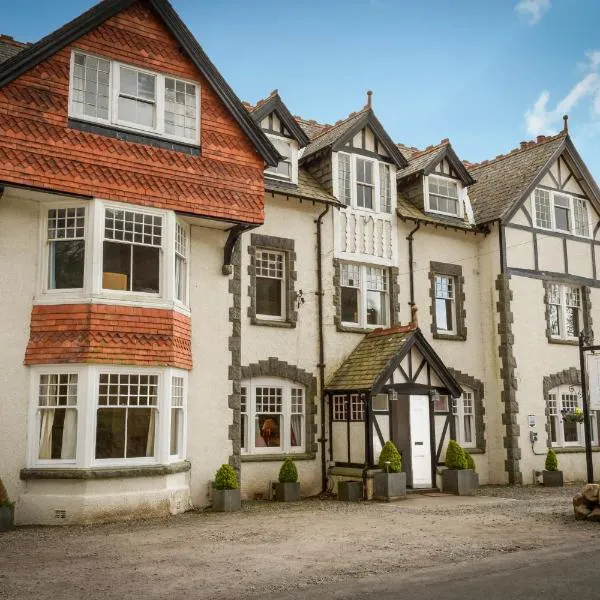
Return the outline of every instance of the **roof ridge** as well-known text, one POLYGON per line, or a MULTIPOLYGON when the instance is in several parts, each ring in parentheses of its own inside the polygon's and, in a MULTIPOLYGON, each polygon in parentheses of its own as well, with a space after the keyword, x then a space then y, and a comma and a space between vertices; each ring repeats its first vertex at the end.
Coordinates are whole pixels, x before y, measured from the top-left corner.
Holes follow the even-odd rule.
POLYGON ((371 108, 365 105, 361 110, 350 113, 346 118, 339 120, 332 125, 329 126, 321 132, 311 139, 311 143, 317 140, 326 133, 328 133, 337 128, 345 124, 352 119, 365 113, 371 110, 371 108))
POLYGON ((568 132, 562 131, 552 136, 538 135, 535 140, 523 141, 521 142, 519 147, 515 148, 504 154, 497 155, 495 158, 482 161, 478 163, 474 163, 464 160, 462 162, 468 169, 475 170, 491 165, 516 155, 541 146, 545 144, 556 140, 562 137, 567 137, 568 132))
POLYGON ((5 34, 0 34, 0 43, 5 43, 17 47, 22 48, 26 48, 32 44, 29 42, 22 42, 15 40, 12 36, 5 34))

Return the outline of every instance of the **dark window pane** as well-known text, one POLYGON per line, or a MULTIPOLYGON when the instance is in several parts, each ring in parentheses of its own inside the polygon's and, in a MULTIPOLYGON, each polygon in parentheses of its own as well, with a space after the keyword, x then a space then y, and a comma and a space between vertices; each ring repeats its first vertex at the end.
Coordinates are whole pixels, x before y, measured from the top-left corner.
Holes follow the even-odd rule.
POLYGON ((354 323, 358 323, 358 290, 354 288, 341 287, 341 317, 343 322, 354 323))
POLYGON ((127 427, 127 458, 137 458, 141 457, 154 456, 155 420, 153 413, 153 409, 147 408, 128 408, 127 427))
POLYGON ((385 324, 384 313, 385 315, 385 293, 374 291, 367 291, 367 323, 370 325, 381 325, 385 324))
POLYGON ((126 408, 104 408, 97 411, 96 455, 96 459, 117 458, 123 458, 125 451, 125 430, 126 408))
POLYGON ((105 241, 103 249, 103 281, 102 285, 104 289, 125 290, 130 290, 130 285, 131 245, 105 241))
POLYGON ((283 316, 282 310, 281 293, 282 280, 276 279, 256 277, 256 311, 258 315, 279 316, 283 316))
POLYGON ((277 414, 262 414, 256 416, 256 421, 255 444, 256 448, 263 447, 281 447, 281 415, 277 414))
POLYGON ((132 245, 133 259, 132 290, 151 293, 159 293, 160 253, 160 249, 156 247, 140 246, 132 245))
POLYGON ((564 442, 578 442, 578 424, 574 422, 570 421, 563 420, 564 436, 564 442))
POLYGON ((61 289, 82 288, 84 275, 85 240, 72 240, 70 241, 55 241, 50 243, 49 276, 49 280, 48 285, 50 289, 61 289))
POLYGON ((570 225, 569 210, 561 207, 555 207, 555 222, 556 228, 565 231, 570 231, 570 225))

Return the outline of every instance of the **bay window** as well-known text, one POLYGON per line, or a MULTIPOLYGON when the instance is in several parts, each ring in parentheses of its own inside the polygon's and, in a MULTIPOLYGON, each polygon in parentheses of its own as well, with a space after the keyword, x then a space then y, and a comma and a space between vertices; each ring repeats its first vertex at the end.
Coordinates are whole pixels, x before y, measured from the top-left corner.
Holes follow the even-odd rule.
POLYGON ((280 454, 302 452, 305 447, 305 420, 306 400, 304 387, 292 381, 278 378, 262 378, 241 383, 241 447, 243 452, 249 454, 280 454))
POLYGON ((475 425, 475 404, 473 391, 463 387, 463 394, 458 398, 452 398, 452 413, 455 425, 455 430, 456 440, 462 446, 466 448, 472 448, 476 447, 475 425))
POLYGON ((48 290, 69 289, 82 289, 84 285, 85 244, 85 207, 50 208, 47 212, 48 276, 47 286, 48 290))
POLYGON ((581 300, 581 288, 554 283, 550 283, 547 287, 547 304, 548 326, 551 338, 567 340, 575 340, 578 338, 582 323, 581 314, 582 305, 581 300))
POLYGON ((590 227, 588 205, 587 200, 561 192, 540 188, 535 188, 532 199, 535 226, 542 229, 553 230, 583 237, 590 237, 590 227))
MULTIPOLYGON (((548 393, 547 399, 548 417, 550 429, 550 440, 553 446, 557 447, 576 446, 581 446, 585 445, 583 417, 581 416, 582 404, 581 386, 564 384, 551 389, 548 393)), ((592 444, 598 445, 598 434, 597 415, 595 411, 590 411, 590 428, 592 444)))
POLYGON ((382 327, 386 325, 388 320, 389 304, 387 287, 388 283, 387 272, 384 268, 348 263, 340 263, 340 312, 342 324, 363 328, 374 326, 382 327))
POLYGON ((187 304, 187 292, 188 270, 187 262, 188 252, 188 230, 187 226, 177 221, 175 235, 175 273, 174 277, 175 287, 175 299, 182 303, 187 304))
POLYGON ((185 393, 184 389, 185 381, 184 377, 178 376, 172 377, 171 398, 170 431, 170 442, 169 447, 171 456, 183 457, 184 439, 185 405, 184 407, 185 393))

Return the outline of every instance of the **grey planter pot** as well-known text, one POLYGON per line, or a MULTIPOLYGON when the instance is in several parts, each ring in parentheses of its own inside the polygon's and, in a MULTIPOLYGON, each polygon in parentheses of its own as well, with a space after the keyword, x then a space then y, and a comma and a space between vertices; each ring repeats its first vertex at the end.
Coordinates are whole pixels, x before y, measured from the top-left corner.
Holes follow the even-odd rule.
POLYGON ((473 495, 478 486, 478 475, 471 469, 460 470, 450 469, 445 469, 442 473, 442 488, 443 492, 450 493, 457 495, 473 495))
POLYGON ((239 511, 241 508, 241 500, 240 489, 230 490, 218 490, 213 487, 212 494, 212 510, 219 512, 230 512, 239 511))
POLYGON ((563 472, 559 470, 555 471, 551 471, 543 470, 542 474, 543 480, 543 485, 549 487, 563 487, 563 472))
POLYGON ((388 501, 402 499, 406 498, 406 472, 396 473, 391 473, 381 472, 374 475, 374 491, 373 495, 374 499, 388 501))
POLYGON ((338 500, 342 501, 355 502, 359 501, 363 499, 363 485, 361 481, 339 481, 337 487, 338 493, 337 491, 338 500))
POLYGON ((275 498, 277 501, 288 502, 295 502, 300 500, 300 485, 298 482, 290 483, 285 483, 277 482, 275 488, 275 498))
POLYGON ((14 526, 14 506, 0 506, 0 532, 6 532, 12 530, 14 526))

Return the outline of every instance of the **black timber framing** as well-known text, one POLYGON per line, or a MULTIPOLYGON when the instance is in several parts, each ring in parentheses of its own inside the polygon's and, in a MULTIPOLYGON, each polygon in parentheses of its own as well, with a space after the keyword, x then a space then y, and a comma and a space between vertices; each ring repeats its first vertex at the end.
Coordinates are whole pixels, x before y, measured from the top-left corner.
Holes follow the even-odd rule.
MULTIPOLYGON (((305 132, 298 124, 277 92, 275 92, 259 106, 251 112, 251 116, 255 123, 260 126, 260 124, 265 117, 275 113, 290 133, 291 137, 295 139, 299 144, 301 148, 309 143, 309 139, 305 132)), ((273 130, 272 132, 278 135, 282 134, 273 130)))

